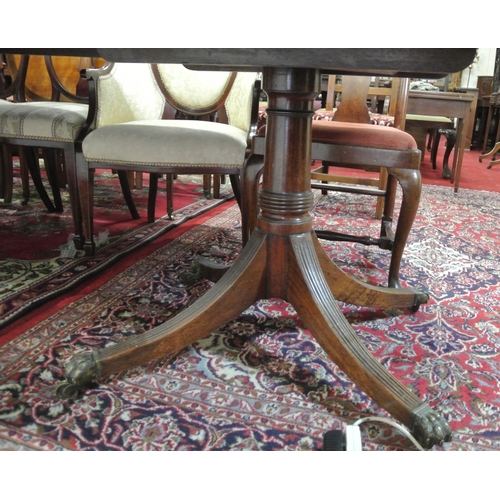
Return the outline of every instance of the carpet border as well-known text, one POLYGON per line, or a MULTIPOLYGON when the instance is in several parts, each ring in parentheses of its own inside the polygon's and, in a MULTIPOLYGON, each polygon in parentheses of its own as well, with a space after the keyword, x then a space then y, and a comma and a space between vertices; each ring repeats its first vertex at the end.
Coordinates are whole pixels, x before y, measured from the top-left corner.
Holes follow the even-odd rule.
MULTIPOLYGON (((56 290, 43 293, 27 303, 13 309, 5 314, 0 314, 0 329, 6 327, 47 302, 73 289, 98 273, 106 266, 112 265, 128 255, 157 239, 171 230, 179 227, 186 222, 204 214, 211 210, 220 206, 227 202, 234 201, 234 194, 225 198, 208 200, 204 199, 191 204, 174 212, 174 216, 183 216, 177 220, 170 221, 166 215, 152 223, 146 224, 121 236, 101 250, 109 253, 113 247, 117 247, 126 239, 130 239, 133 234, 145 230, 148 226, 157 225, 159 221, 167 223, 152 234, 125 249, 114 254, 109 258, 103 257, 100 263, 95 266, 89 271, 71 278, 66 284, 56 290), (186 211, 191 211, 196 204, 201 204, 200 208, 187 215, 182 214, 186 211)), ((93 257, 87 256, 69 262, 67 266, 62 266, 58 272, 63 272, 67 269, 95 259, 99 257, 99 251, 93 257)), ((53 275, 48 278, 44 278, 36 283, 37 288, 48 279, 53 279, 53 275)), ((30 285, 26 288, 10 297, 12 297, 31 289, 30 285)))

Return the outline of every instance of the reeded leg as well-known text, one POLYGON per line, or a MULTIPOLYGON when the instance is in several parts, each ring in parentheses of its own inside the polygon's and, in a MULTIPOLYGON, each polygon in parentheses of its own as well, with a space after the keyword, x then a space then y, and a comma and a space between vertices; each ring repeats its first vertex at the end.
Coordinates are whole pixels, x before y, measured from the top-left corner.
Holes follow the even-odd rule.
POLYGON ((404 386, 374 358, 359 339, 341 312, 326 281, 322 278, 322 270, 314 249, 310 234, 292 236, 289 257, 290 274, 293 278, 288 285, 288 298, 309 330, 320 344, 331 359, 348 375, 351 380, 361 388, 383 408, 410 428, 423 447, 428 448, 451 440, 451 430, 445 421, 408 389, 404 386))
POLYGON ((313 236, 313 242, 323 275, 333 296, 340 301, 364 307, 371 307, 392 308, 396 307, 413 309, 428 301, 428 295, 420 291, 404 288, 388 288, 370 285, 359 280, 347 274, 334 264, 324 250, 317 238, 313 236))
POLYGON ((90 382, 160 358, 190 345, 209 334, 236 317, 259 298, 265 296, 265 266, 267 254, 266 236, 260 232, 245 248, 237 262, 216 285, 198 301, 166 323, 147 332, 101 350, 77 356, 66 365, 66 381, 58 386, 57 395, 62 398, 73 397, 90 382))

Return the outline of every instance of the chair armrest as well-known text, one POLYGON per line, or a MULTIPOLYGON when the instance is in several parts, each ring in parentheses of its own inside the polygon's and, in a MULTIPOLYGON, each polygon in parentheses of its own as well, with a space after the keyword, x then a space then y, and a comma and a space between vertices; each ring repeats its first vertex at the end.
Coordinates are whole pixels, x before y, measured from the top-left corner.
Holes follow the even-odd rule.
POLYGON ((96 127, 98 104, 96 88, 96 84, 99 78, 109 74, 115 63, 106 63, 102 68, 87 68, 80 71, 81 78, 85 79, 88 83, 88 101, 89 109, 86 121, 80 132, 76 142, 77 144, 81 144, 84 138, 96 127))

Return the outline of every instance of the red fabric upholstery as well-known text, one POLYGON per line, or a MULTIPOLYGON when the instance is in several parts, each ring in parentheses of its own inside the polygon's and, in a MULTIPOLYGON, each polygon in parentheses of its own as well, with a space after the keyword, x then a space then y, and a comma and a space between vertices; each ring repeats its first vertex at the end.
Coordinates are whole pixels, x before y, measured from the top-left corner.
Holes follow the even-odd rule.
POLYGON ((399 149, 417 149, 417 145, 413 137, 408 133, 392 127, 383 127, 371 124, 348 123, 340 122, 317 120, 313 120, 312 125, 312 141, 327 142, 360 146, 364 145, 376 148, 399 149))
MULTIPOLYGON (((390 116, 370 113, 372 124, 347 123, 331 121, 335 111, 317 111, 313 117, 312 128, 312 139, 318 141, 340 143, 354 145, 369 145, 376 148, 417 149, 416 143, 412 136, 407 133, 394 128, 394 118, 390 116)), ((266 128, 267 115, 265 106, 259 109, 259 124, 258 135, 265 136, 266 128)))

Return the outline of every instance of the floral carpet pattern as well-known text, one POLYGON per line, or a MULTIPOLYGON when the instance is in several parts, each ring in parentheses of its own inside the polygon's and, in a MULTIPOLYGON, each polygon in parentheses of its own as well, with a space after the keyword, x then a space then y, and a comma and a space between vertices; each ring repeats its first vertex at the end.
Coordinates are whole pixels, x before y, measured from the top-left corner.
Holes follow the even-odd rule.
MULTIPOLYGON (((260 300, 212 335, 181 351, 157 361, 101 380, 75 400, 59 400, 54 389, 63 378, 64 364, 74 354, 100 348, 157 326, 197 300, 213 285, 206 280, 190 283, 185 280, 193 259, 209 257, 225 264, 234 261, 240 250, 240 221, 237 206, 188 231, 114 277, 85 297, 30 325, 23 333, 0 348, 0 450, 320 450, 324 433, 366 416, 389 416, 347 378, 327 357, 290 305, 280 300, 260 300)), ((500 450, 500 261, 499 256, 500 194, 462 190, 456 196, 449 188, 424 186, 420 209, 403 259, 401 276, 403 285, 427 290, 431 299, 414 314, 404 309, 368 309, 340 303, 342 310, 371 353, 397 378, 445 417, 453 430, 453 441, 436 450, 500 450)), ((342 269, 373 284, 385 286, 389 257, 385 250, 353 244, 324 242, 325 250, 342 269)), ((371 218, 373 207, 346 193, 324 196, 314 209, 315 227, 331 227, 340 219, 353 231, 365 232, 369 224, 375 233, 379 224, 371 218)), ((398 450, 415 449, 409 441, 388 425, 373 423, 362 427, 363 450, 398 450)))

